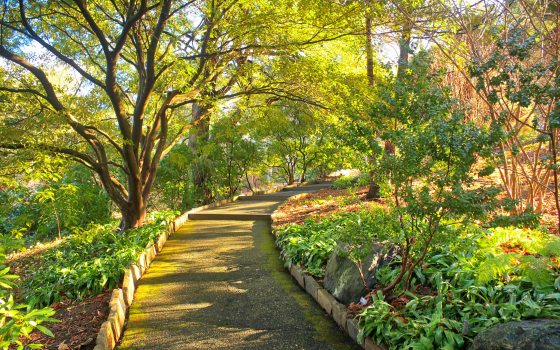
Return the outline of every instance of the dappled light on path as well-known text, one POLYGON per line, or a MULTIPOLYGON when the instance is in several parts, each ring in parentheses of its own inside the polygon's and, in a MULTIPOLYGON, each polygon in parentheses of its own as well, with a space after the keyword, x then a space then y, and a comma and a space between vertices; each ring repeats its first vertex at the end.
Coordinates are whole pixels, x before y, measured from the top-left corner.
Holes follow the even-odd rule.
MULTIPOLYGON (((267 221, 235 221, 222 219, 218 220, 192 220, 177 231, 170 239, 141 281, 132 306, 121 349, 356 349, 355 345, 291 279, 281 264, 270 233, 270 227, 267 221)), ((225 207, 204 211, 216 213, 235 213, 244 211, 270 214, 284 199, 280 196, 271 200, 255 201, 241 201, 225 207)))

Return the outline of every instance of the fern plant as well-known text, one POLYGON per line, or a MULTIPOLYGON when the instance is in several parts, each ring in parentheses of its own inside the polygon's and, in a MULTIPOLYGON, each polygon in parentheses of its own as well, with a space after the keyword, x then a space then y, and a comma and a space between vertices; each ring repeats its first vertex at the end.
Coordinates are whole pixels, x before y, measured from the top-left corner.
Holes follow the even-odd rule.
POLYGON ((555 273, 560 267, 557 259, 560 257, 560 239, 554 237, 535 230, 531 230, 509 227, 511 228, 497 228, 488 230, 488 234, 478 241, 478 254, 472 260, 479 262, 475 270, 478 282, 483 284, 487 284, 497 279, 505 283, 516 281, 529 283, 538 290, 553 291, 556 278, 555 273))

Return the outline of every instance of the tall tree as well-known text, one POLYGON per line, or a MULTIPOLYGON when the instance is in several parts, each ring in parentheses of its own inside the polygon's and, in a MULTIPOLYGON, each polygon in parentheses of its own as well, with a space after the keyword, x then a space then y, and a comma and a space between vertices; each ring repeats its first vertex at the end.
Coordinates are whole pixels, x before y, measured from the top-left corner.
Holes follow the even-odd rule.
POLYGON ((440 3, 449 15, 448 26, 454 30, 447 35, 439 37, 434 41, 447 64, 453 68, 457 77, 454 82, 456 96, 466 105, 473 106, 470 117, 482 124, 486 124, 503 136, 491 163, 502 183, 505 194, 513 205, 506 205, 513 215, 519 215, 531 211, 543 214, 553 202, 557 216, 557 229, 560 230, 560 197, 558 167, 558 157, 560 138, 558 118, 559 104, 558 87, 560 83, 558 57, 560 50, 558 2, 534 2, 525 0, 514 2, 481 3, 476 6, 463 6, 460 2, 440 3))
POLYGON ((297 45, 323 41, 341 34, 338 30, 344 17, 343 12, 320 13, 318 3, 302 4, 303 8, 286 4, 280 6, 270 1, 200 1, 174 2, 170 0, 134 0, 121 3, 101 0, 94 4, 83 0, 59 2, 30 2, 23 0, 8 0, 4 2, 0 23, 0 56, 5 63, 0 68, 3 79, 0 89, 2 93, 2 140, 0 147, 10 153, 26 150, 53 153, 84 164, 96 174, 110 197, 122 214, 121 228, 125 229, 138 226, 143 223, 160 159, 182 138, 191 126, 189 107, 213 80, 219 79, 239 56, 257 56, 263 53, 283 54, 297 45))
MULTIPOLYGON (((189 135, 189 144, 192 148, 195 158, 191 165, 194 185, 202 204, 207 204, 213 200, 209 182, 211 175, 210 162, 201 150, 209 140, 211 123, 219 109, 218 105, 220 101, 255 95, 265 95, 272 99, 313 100, 309 93, 298 89, 300 81, 289 80, 284 76, 276 74, 275 69, 285 70, 286 66, 278 66, 278 61, 292 65, 298 62, 297 56, 302 50, 354 34, 358 31, 352 24, 352 14, 357 8, 356 4, 339 4, 332 2, 311 1, 298 3, 296 7, 285 3, 275 5, 268 18, 261 16, 257 26, 246 31, 247 35, 241 36, 230 30, 231 24, 235 19, 230 16, 227 20, 215 26, 214 40, 208 45, 217 45, 224 41, 247 49, 238 51, 237 57, 225 66, 219 60, 211 59, 208 64, 222 67, 221 75, 215 75, 200 94, 193 105, 193 127, 189 135), (254 41, 254 33, 260 33, 258 40, 254 41), (285 57, 292 58, 286 61, 285 57), (274 25, 270 26, 272 20, 274 25)), ((310 80, 304 75, 303 80, 310 80)), ((237 103, 229 100, 228 104, 237 103)))
POLYGON ((40 123, 47 133, 55 119, 60 126, 71 128, 59 138, 52 141, 46 134, 27 136, 36 132, 22 130, 18 137, 10 137, 12 124, 3 124, 4 140, 1 147, 14 150, 28 148, 59 154, 86 165, 96 173, 110 197, 118 206, 122 214, 122 228, 136 227, 143 222, 148 198, 155 176, 159 160, 172 140, 168 141, 170 106, 173 102, 189 96, 197 85, 197 73, 191 74, 190 88, 170 89, 163 78, 171 66, 169 59, 171 38, 180 36, 179 31, 168 30, 171 17, 183 11, 186 6, 172 7, 172 1, 153 2, 132 1, 120 7, 112 7, 109 2, 94 7, 84 1, 64 2, 31 3, 21 0, 5 2, 1 26, 0 56, 11 64, 6 71, 7 78, 1 88, 5 93, 25 95, 32 102, 25 105, 26 115, 9 114, 5 118, 40 123), (80 84, 74 93, 68 90, 49 69, 54 66, 55 71, 70 67, 80 84), (43 56, 42 60, 36 59, 37 54, 43 56), (100 118, 110 118, 103 122, 100 118), (94 98, 99 100, 93 105, 94 98))

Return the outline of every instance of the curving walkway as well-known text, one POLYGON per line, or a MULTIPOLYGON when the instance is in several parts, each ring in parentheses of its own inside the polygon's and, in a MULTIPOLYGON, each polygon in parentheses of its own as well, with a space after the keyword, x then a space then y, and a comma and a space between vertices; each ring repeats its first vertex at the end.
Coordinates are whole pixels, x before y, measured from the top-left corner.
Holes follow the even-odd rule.
POLYGON ((270 215, 278 205, 291 195, 321 188, 320 184, 287 191, 248 198, 222 207, 205 210, 189 216, 190 220, 172 236, 140 282, 132 307, 120 349, 334 349, 359 349, 322 310, 309 295, 300 289, 283 267, 271 235, 269 221, 270 215))

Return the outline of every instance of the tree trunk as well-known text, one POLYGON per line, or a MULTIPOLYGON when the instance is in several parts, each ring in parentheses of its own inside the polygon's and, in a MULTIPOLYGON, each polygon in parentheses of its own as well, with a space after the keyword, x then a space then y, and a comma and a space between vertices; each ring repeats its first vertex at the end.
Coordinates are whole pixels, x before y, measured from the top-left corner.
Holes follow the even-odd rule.
POLYGON ((248 175, 248 171, 246 169, 245 171, 245 177, 247 184, 248 187, 252 194, 256 193, 255 192, 255 190, 254 190, 248 175))
POLYGON ((302 159, 302 169, 299 182, 302 183, 306 181, 306 175, 308 167, 308 162, 307 158, 305 154, 303 154, 302 159))
MULTIPOLYGON (((366 51, 367 71, 368 85, 373 88, 374 82, 374 73, 373 48, 372 41, 373 37, 372 28, 372 19, 367 13, 365 18, 366 38, 366 51)), ((379 198, 379 190, 380 188, 376 181, 374 176, 375 174, 373 170, 369 174, 369 188, 365 199, 374 199, 379 198)))
MULTIPOLYGON (((401 81, 409 62, 409 57, 411 38, 411 29, 408 25, 403 28, 402 36, 399 45, 399 57, 397 75, 396 81, 398 85, 400 81, 401 81)), ((370 173, 370 187, 366 198, 371 199, 379 198, 380 193, 380 189, 379 185, 375 184, 373 180, 373 173, 370 173)), ((390 156, 395 154, 395 147, 391 140, 386 140, 384 146, 385 156, 390 156)))
POLYGON ((302 172, 302 173, 300 177, 300 181, 298 182, 303 183, 306 181, 306 170, 305 168, 302 172))
POLYGON ((212 193, 208 181, 210 176, 210 171, 204 158, 203 147, 209 140, 209 120, 208 115, 210 112, 210 106, 206 104, 198 102, 192 104, 192 117, 193 127, 190 134, 188 144, 192 151, 195 157, 191 165, 192 177, 195 192, 198 198, 200 198, 203 205, 208 204, 213 200, 212 193))
POLYGON ((287 185, 293 185, 295 182, 295 178, 293 170, 290 170, 287 175, 287 185))
POLYGON ((366 199, 378 199, 380 195, 380 187, 376 181, 375 180, 375 172, 373 169, 369 174, 369 187, 368 191, 366 195, 366 199))
POLYGON ((367 14, 365 19, 366 31, 366 51, 367 69, 367 73, 369 87, 374 85, 374 67, 373 48, 372 41, 373 37, 372 28, 372 19, 367 14))
MULTIPOLYGON (((553 175, 553 191, 554 199, 557 215, 557 228, 559 234, 560 232, 560 196, 559 192, 560 188, 558 174, 558 170, 553 166, 551 170, 553 175)), ((552 156, 551 160, 553 165, 558 165, 558 156, 555 131, 552 129, 549 135, 551 139, 550 143, 550 147, 552 156)))
POLYGON ((295 183, 295 179, 294 179, 293 175, 290 175, 287 182, 287 185, 293 185, 295 183))
POLYGON ((403 29, 402 35, 399 44, 399 56, 397 74, 397 82, 400 82, 405 71, 408 66, 411 40, 411 29, 409 25, 406 25, 403 29))
POLYGON ((134 228, 140 227, 144 222, 147 213, 147 209, 143 202, 130 202, 127 206, 121 209, 122 216, 120 224, 120 228, 122 232, 129 229, 134 228))

